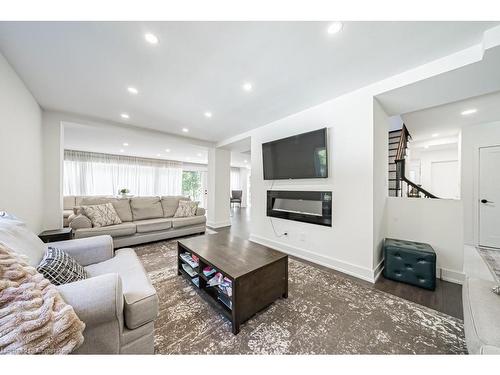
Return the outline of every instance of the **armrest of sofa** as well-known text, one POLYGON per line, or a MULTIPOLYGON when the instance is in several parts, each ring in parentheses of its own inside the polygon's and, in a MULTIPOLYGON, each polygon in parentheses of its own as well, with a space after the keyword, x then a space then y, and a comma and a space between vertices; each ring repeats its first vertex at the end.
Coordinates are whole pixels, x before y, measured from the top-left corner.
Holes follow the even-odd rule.
POLYGON ((206 211, 205 210, 204 208, 198 207, 196 211, 196 214, 194 215, 199 216, 204 216, 206 211))
POLYGON ((68 218, 68 226, 72 228, 74 230, 85 228, 92 228, 92 223, 90 219, 84 215, 82 214, 76 214, 72 213, 68 218))
POLYGON ((67 284, 56 286, 62 297, 67 304, 71 305, 78 316, 89 328, 107 322, 117 320, 121 322, 123 319, 123 296, 121 279, 118 274, 109 273, 67 284))
POLYGON ((76 239, 51 243, 50 245, 66 252, 80 264, 84 266, 101 262, 112 258, 114 254, 112 236, 107 235, 76 239))

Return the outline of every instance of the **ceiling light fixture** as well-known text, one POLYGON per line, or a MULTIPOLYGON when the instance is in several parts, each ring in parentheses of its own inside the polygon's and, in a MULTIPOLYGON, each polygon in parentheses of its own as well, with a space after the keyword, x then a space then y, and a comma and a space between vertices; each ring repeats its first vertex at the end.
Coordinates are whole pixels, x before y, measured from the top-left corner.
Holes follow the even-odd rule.
POLYGON ((124 149, 120 149, 120 151, 122 154, 125 150, 124 149))
POLYGON ((165 152, 168 152, 166 153, 170 152, 170 149, 166 148, 168 149, 165 149, 165 152))
POLYGON ((202 154, 200 153, 197 154, 198 157, 202 157, 202 154))
POLYGON ((244 163, 248 163, 248 161, 246 160, 244 160, 244 163))
POLYGON ((204 115, 205 117, 210 118, 212 117, 212 113, 210 112, 205 112, 204 115))
POLYGON ((162 155, 160 154, 158 154, 155 156, 159 157, 162 155))
POLYGON ((128 87, 127 90, 130 94, 137 95, 138 93, 138 92, 137 88, 133 87, 128 87))
POLYGON ((123 146, 127 147, 125 146, 129 146, 130 145, 126 142, 124 142, 123 145, 123 146))
POLYGON ((337 21, 330 24, 327 29, 328 34, 332 35, 335 34, 339 33, 343 28, 343 23, 338 21, 337 21))
POLYGON ((424 148, 427 149, 429 148, 429 145, 425 145, 424 148))
POLYGON ((145 40, 149 43, 155 45, 159 43, 159 40, 157 36, 151 33, 146 33, 144 36, 145 40))
POLYGON ((251 83, 249 82, 247 82, 242 85, 243 90, 247 91, 247 92, 251 91, 253 87, 251 83))
POLYGON ((189 132, 189 129, 185 128, 182 128, 182 131, 186 133, 189 132))
POLYGON ((121 118, 125 119, 129 119, 130 117, 127 113, 123 113, 119 116, 121 116, 121 118))
POLYGON ((473 108, 475 109, 470 109, 462 111, 461 114, 462 115, 464 116, 473 114, 477 112, 477 109, 473 108))
POLYGON ((439 133, 435 133, 433 134, 432 135, 433 139, 434 138, 439 136, 439 133))

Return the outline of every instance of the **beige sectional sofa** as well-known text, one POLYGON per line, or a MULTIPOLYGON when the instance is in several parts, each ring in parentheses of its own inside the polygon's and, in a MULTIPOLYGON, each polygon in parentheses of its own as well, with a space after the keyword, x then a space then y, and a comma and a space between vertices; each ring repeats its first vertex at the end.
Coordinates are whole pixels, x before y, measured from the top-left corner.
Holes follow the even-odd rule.
POLYGON ((75 238, 83 238, 101 235, 110 235, 113 239, 114 248, 118 248, 148 242, 205 232, 206 224, 205 209, 198 208, 195 216, 174 218, 180 200, 190 200, 182 196, 143 197, 123 198, 100 196, 64 197, 64 208, 69 211, 71 206, 72 213, 68 215, 68 226, 74 230, 75 238), (89 219, 80 213, 79 206, 101 204, 112 203, 122 223, 104 227, 93 227, 89 219))

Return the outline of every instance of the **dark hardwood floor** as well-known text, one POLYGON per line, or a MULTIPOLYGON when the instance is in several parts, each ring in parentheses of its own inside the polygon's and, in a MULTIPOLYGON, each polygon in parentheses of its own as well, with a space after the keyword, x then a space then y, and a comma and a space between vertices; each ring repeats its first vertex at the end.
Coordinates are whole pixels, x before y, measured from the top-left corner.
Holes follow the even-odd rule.
MULTIPOLYGON (((463 320, 462 297, 462 289, 460 285, 437 279, 436 291, 431 291, 386 279, 381 275, 374 285, 370 283, 339 272, 310 262, 304 261, 305 262, 319 268, 345 276, 368 287, 374 288, 411 301, 427 307, 463 320)), ((229 235, 248 239, 250 231, 250 208, 231 208, 231 215, 232 227, 218 229, 217 232, 227 233, 229 235)))

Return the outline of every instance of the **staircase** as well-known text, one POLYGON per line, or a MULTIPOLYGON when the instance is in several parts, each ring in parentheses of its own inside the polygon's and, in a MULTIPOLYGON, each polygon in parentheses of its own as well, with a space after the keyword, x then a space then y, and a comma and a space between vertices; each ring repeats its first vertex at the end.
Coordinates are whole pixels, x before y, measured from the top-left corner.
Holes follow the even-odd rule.
POLYGON ((390 197, 421 197, 437 199, 437 197, 424 189, 407 178, 405 174, 406 159, 408 146, 408 142, 411 140, 411 136, 408 131, 404 123, 401 129, 389 132, 388 155, 388 192, 390 197))
POLYGON ((400 185, 398 184, 397 175, 396 164, 395 160, 402 131, 402 129, 391 131, 389 132, 388 155, 388 192, 390 197, 395 197, 400 196, 400 185))

